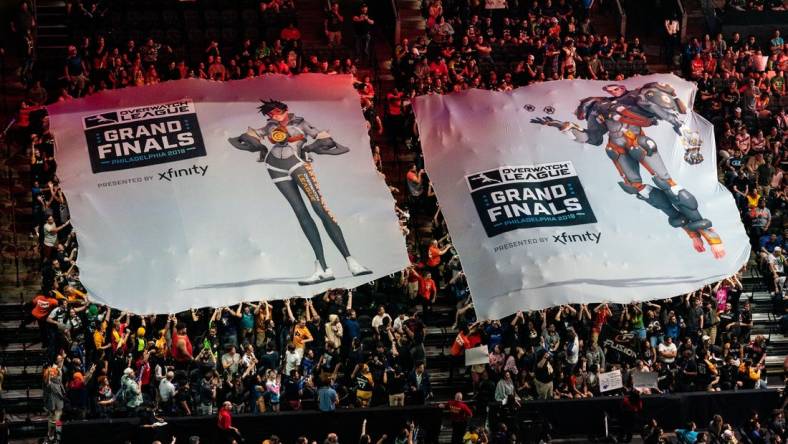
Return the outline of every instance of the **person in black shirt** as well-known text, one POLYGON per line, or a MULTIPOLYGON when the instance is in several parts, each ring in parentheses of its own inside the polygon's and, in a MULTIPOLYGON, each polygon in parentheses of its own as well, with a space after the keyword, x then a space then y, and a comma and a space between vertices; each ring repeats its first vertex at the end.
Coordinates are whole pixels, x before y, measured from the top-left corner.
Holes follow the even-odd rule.
POLYGON ((362 4, 358 15, 352 16, 355 38, 355 49, 357 59, 363 59, 368 61, 370 57, 371 27, 375 22, 368 15, 368 7, 366 4, 362 4))
POLYGON ((283 395, 283 399, 288 406, 293 410, 301 410, 301 398, 303 394, 303 379, 300 375, 298 369, 293 369, 288 376, 284 379, 283 384, 284 391, 283 395))
POLYGON ((727 326, 733 335, 741 341, 746 341, 749 339, 750 331, 752 327, 752 314, 749 301, 746 301, 735 322, 727 326))
POLYGON ((326 13, 326 17, 324 21, 324 29, 328 42, 329 47, 341 46, 342 42, 342 23, 344 22, 344 18, 339 11, 339 3, 335 1, 331 5, 330 10, 326 13))
POLYGON ((686 392, 695 390, 695 381, 698 375, 698 364, 691 349, 685 349, 682 356, 682 359, 678 361, 677 376, 677 383, 678 381, 677 391, 686 392))
POLYGON ((383 375, 383 381, 388 397, 388 406, 403 406, 405 397, 404 392, 407 382, 406 377, 399 365, 396 364, 392 367, 388 367, 383 375))

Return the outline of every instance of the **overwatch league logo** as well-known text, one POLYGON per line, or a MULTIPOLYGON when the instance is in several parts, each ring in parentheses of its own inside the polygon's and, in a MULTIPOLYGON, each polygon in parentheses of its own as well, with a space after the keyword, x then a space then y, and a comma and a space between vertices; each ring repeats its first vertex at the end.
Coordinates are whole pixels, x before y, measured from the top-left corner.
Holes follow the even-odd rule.
POLYGON ((515 229, 551 226, 566 226, 596 223, 596 219, 586 197, 581 183, 571 161, 525 166, 507 166, 496 169, 478 172, 465 177, 478 213, 489 238, 515 229))
POLYGON ((83 124, 93 173, 121 170, 205 156, 206 152, 194 105, 190 99, 180 101, 119 110, 83 117, 83 124))

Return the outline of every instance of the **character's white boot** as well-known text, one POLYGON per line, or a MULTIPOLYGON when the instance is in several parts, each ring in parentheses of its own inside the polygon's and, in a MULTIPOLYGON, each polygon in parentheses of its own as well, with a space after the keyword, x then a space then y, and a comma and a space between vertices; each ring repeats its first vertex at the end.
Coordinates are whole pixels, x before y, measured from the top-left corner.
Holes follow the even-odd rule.
POLYGON ((302 280, 297 283, 300 285, 312 285, 328 281, 334 280, 335 278, 333 272, 330 267, 323 269, 319 262, 320 261, 315 261, 315 271, 309 278, 302 280))

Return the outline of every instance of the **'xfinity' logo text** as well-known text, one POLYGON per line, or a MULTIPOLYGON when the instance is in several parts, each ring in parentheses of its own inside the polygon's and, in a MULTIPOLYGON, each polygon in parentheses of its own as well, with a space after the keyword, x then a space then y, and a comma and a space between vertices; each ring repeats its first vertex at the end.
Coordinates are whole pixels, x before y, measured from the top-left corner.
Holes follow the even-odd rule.
POLYGON ((565 245, 571 243, 588 242, 592 242, 598 244, 601 238, 601 233, 592 233, 587 231, 587 232, 580 234, 569 234, 565 232, 559 235, 553 235, 553 241, 556 243, 560 243, 565 245))
POLYGON ((159 175, 159 180, 164 180, 171 181, 175 178, 178 178, 184 176, 196 175, 205 176, 208 166, 193 165, 193 166, 189 168, 177 169, 170 168, 163 172, 158 173, 159 175))

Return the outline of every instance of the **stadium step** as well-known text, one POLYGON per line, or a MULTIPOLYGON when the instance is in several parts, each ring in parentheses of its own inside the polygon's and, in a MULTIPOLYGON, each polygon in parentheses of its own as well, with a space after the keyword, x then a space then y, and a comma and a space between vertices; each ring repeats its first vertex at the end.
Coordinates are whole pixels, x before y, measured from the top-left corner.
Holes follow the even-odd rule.
POLYGON ((45 435, 47 428, 47 417, 43 414, 21 414, 15 413, 6 415, 6 419, 9 425, 10 435, 15 439, 11 442, 29 442, 20 440, 31 438, 37 438, 45 435))
POLYGON ((7 412, 12 413, 40 412, 43 407, 43 391, 40 387, 35 389, 17 389, 7 390, 3 392, 3 398, 4 406, 7 412))

